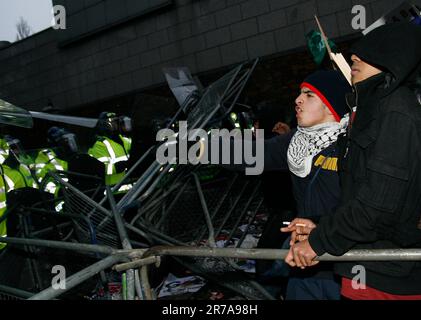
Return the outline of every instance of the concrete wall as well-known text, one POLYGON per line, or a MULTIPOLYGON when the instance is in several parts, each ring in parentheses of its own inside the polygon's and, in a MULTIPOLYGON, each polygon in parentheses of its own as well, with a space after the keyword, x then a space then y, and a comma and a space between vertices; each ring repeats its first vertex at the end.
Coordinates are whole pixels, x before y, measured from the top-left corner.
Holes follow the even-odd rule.
MULTIPOLYGON (((314 13, 319 16, 327 34, 332 38, 349 36, 358 33, 351 28, 352 13, 351 8, 356 4, 366 5, 369 24, 402 1, 395 0, 184 0, 175 0, 173 5, 167 9, 154 12, 65 47, 59 47, 60 31, 49 29, 4 49, 0 50, 0 96, 19 105, 29 106, 33 109, 41 109, 50 98, 56 106, 68 110, 132 92, 144 90, 163 83, 162 67, 187 65, 195 75, 257 57, 266 57, 294 50, 305 51, 305 33, 316 27, 313 18, 314 13)), ((100 18, 102 13, 89 7, 85 11, 87 21, 100 18)), ((82 6, 83 0, 67 1, 68 11, 73 6, 82 6)), ((68 28, 78 28, 74 18, 68 28)))

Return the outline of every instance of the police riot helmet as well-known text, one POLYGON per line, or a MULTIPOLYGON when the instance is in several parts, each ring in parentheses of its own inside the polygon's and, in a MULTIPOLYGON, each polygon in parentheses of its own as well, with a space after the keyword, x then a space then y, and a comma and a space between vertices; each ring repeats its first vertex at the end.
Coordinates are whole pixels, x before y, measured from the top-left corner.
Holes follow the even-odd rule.
POLYGON ((99 117, 97 127, 101 134, 110 135, 123 134, 123 135, 131 133, 132 129, 132 119, 127 116, 118 116, 112 112, 102 112, 99 117))
POLYGON ((99 117, 97 127, 101 134, 115 134, 119 132, 120 120, 115 113, 106 111, 101 113, 99 117))

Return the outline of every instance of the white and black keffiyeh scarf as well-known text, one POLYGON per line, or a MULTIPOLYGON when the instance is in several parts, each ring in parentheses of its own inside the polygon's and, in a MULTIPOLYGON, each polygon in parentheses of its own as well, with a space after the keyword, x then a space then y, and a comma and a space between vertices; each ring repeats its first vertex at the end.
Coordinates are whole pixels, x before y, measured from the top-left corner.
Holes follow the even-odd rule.
POLYGON ((325 123, 308 128, 298 127, 296 132, 290 142, 287 154, 289 170, 298 177, 304 178, 310 174, 312 166, 313 157, 337 141, 339 135, 345 132, 349 121, 349 116, 347 115, 339 122, 333 122, 325 123))

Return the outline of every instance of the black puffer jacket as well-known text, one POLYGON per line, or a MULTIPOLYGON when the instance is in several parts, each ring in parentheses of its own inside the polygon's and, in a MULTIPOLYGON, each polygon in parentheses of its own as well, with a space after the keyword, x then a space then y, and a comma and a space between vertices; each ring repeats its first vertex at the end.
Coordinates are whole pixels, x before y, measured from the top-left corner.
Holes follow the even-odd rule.
MULTIPOLYGON (((327 252, 334 255, 341 255, 352 249, 421 248, 421 109, 417 102, 414 92, 406 86, 421 62, 421 27, 407 23, 383 26, 369 34, 355 45, 352 51, 362 59, 386 71, 355 85, 355 95, 349 99, 350 106, 357 106, 356 116, 347 138, 339 142, 343 149, 340 164, 340 174, 342 193, 340 205, 334 214, 321 219, 318 226, 309 237, 310 244, 318 255, 327 252)), ((421 262, 358 262, 351 263, 339 263, 334 267, 337 273, 351 280, 356 275, 351 272, 354 265, 363 265, 366 270, 366 282, 368 286, 388 293, 406 295, 421 294, 421 262)))

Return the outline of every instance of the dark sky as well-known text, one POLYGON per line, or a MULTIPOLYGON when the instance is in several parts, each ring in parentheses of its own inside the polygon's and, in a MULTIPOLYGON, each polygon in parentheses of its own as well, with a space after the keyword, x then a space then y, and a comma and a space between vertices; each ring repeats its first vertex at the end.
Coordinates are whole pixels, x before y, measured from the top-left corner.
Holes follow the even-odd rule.
POLYGON ((35 33, 50 27, 52 22, 52 0, 0 0, 0 41, 5 40, 13 42, 16 40, 16 24, 21 16, 27 21, 31 28, 33 33, 35 33))

